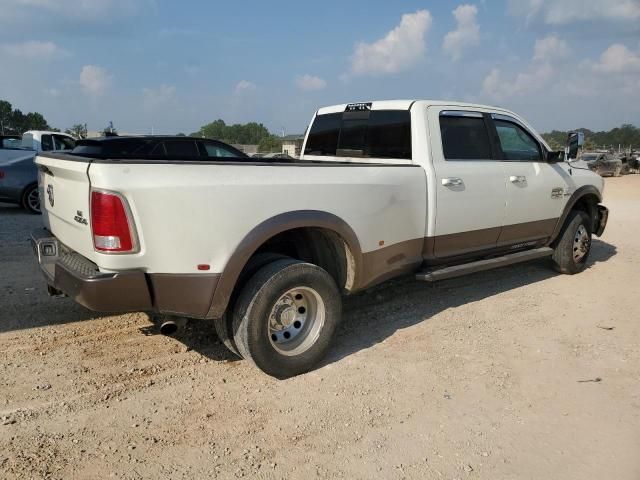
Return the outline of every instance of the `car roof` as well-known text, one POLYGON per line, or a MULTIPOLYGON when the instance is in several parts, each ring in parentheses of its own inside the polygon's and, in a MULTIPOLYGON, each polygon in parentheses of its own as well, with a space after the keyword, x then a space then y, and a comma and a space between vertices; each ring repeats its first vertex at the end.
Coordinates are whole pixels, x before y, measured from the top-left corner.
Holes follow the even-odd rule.
POLYGON ((417 103, 426 106, 443 106, 473 108, 478 108, 503 111, 515 115, 515 114, 501 107, 471 103, 472 102, 463 102, 436 100, 410 99, 399 99, 397 100, 386 100, 372 101, 356 102, 345 104, 341 104, 323 107, 318 110, 317 114, 339 113, 344 112, 348 105, 359 104, 371 104, 371 110, 410 110, 413 105, 417 103))

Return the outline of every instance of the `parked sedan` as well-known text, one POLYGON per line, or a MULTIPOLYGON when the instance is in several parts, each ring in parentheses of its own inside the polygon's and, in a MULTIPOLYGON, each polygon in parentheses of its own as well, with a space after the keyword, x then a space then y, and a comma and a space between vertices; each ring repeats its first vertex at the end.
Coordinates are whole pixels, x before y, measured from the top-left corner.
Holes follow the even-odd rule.
POLYGON ((621 160, 608 153, 594 153, 588 152, 583 154, 580 160, 584 161, 591 170, 603 176, 607 175, 612 176, 620 176, 623 166, 621 160))
POLYGON ((5 163, 0 163, 0 202, 12 203, 20 205, 28 211, 35 214, 40 213, 40 202, 37 181, 37 168, 34 161, 34 153, 26 150, 24 156, 12 159, 5 163))

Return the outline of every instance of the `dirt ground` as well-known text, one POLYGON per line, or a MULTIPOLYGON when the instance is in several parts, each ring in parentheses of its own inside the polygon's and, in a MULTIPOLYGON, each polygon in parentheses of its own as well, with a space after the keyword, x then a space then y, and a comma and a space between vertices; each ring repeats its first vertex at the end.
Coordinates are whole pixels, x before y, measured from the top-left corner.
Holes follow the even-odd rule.
POLYGON ((402 278, 346 300, 344 320, 334 349, 324 364, 314 372, 282 382, 269 378, 242 361, 235 361, 217 341, 211 322, 190 320, 176 338, 162 337, 146 314, 102 315, 89 312, 68 299, 49 298, 27 241, 30 230, 39 226, 41 220, 7 204, 0 206, 0 478, 246 478, 445 479, 640 479, 640 175, 606 179, 605 202, 612 212, 605 236, 595 241, 588 270, 577 276, 560 276, 544 262, 534 262, 429 285, 402 278))

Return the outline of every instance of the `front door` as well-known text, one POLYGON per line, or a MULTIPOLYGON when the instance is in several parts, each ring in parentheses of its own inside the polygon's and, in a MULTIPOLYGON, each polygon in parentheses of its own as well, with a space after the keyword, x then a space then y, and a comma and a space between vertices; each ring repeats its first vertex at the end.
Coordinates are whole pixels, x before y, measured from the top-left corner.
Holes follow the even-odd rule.
POLYGON ((442 258, 495 248, 504 221, 506 197, 506 189, 501 162, 495 158, 496 153, 489 136, 489 121, 481 111, 470 111, 452 108, 448 109, 432 107, 429 111, 432 155, 436 180, 436 212, 433 245, 433 256, 442 258))
POLYGON ((543 241, 552 235, 565 203, 564 197, 568 194, 566 178, 570 175, 562 168, 561 164, 550 164, 545 161, 542 145, 524 125, 514 118, 504 115, 493 114, 492 120, 499 146, 505 178, 507 203, 504 225, 498 240, 498 246, 518 245, 527 246, 543 241))

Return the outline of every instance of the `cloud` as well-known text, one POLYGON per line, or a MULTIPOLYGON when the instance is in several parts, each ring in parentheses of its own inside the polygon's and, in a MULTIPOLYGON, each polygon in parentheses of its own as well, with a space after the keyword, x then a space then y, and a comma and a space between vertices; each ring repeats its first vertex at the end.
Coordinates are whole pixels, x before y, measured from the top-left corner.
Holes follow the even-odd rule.
POLYGON ((104 94, 111 84, 113 77, 104 68, 93 65, 86 65, 82 67, 79 81, 81 86, 86 94, 96 96, 104 94))
POLYGON ((640 72, 640 54, 630 51, 625 45, 619 44, 612 44, 607 50, 602 53, 598 62, 592 64, 593 71, 611 74, 618 74, 635 73, 640 72))
POLYGON ((640 20, 640 2, 636 0, 509 0, 510 11, 517 16, 524 16, 528 23, 539 20, 548 25, 558 26, 581 22, 600 22, 604 21, 625 22, 635 22, 640 20))
POLYGON ((306 91, 315 91, 324 89, 328 83, 325 80, 317 76, 306 74, 296 76, 295 81, 296 86, 301 90, 306 91))
POLYGON ((465 4, 457 7, 452 13, 457 23, 457 28, 451 31, 446 34, 443 42, 443 50, 450 55, 451 55, 454 61, 459 60, 463 52, 466 48, 476 46, 480 40, 480 28, 476 20, 478 10, 475 5, 465 4))
POLYGON ((500 69, 494 68, 484 80, 483 85, 483 93, 488 96, 498 100, 502 100, 513 96, 522 95, 536 91, 542 90, 549 80, 553 78, 554 70, 552 66, 546 63, 536 68, 529 69, 518 74, 513 81, 502 81, 500 69))
POLYGON ((537 39, 535 43, 533 61, 552 61, 564 59, 569 55, 570 50, 567 44, 556 35, 553 34, 541 39, 537 39))
POLYGON ((542 90, 554 77, 558 61, 566 57, 570 51, 568 45, 556 35, 552 35, 536 40, 532 59, 524 70, 516 75, 512 80, 504 80, 500 68, 493 68, 483 81, 483 94, 497 100, 503 100, 507 98, 542 90))
POLYGON ((383 38, 372 43, 362 42, 356 45, 352 58, 351 71, 352 75, 381 74, 392 74, 409 68, 416 64, 422 57, 426 49, 425 36, 432 24, 432 17, 428 10, 420 10, 414 13, 403 15, 400 24, 392 30, 383 38))
POLYGON ((175 86, 163 84, 156 88, 143 88, 143 101, 145 106, 151 108, 167 104, 169 102, 174 99, 176 90, 175 86))
POLYGON ((57 58, 67 57, 71 54, 69 52, 59 47, 54 42, 26 41, 27 42, 0 45, 0 51, 7 55, 20 58, 34 60, 53 60, 57 58))
POLYGON ((253 83, 249 81, 245 80, 240 80, 236 85, 234 89, 235 94, 241 94, 245 92, 255 91, 257 86, 253 83))

